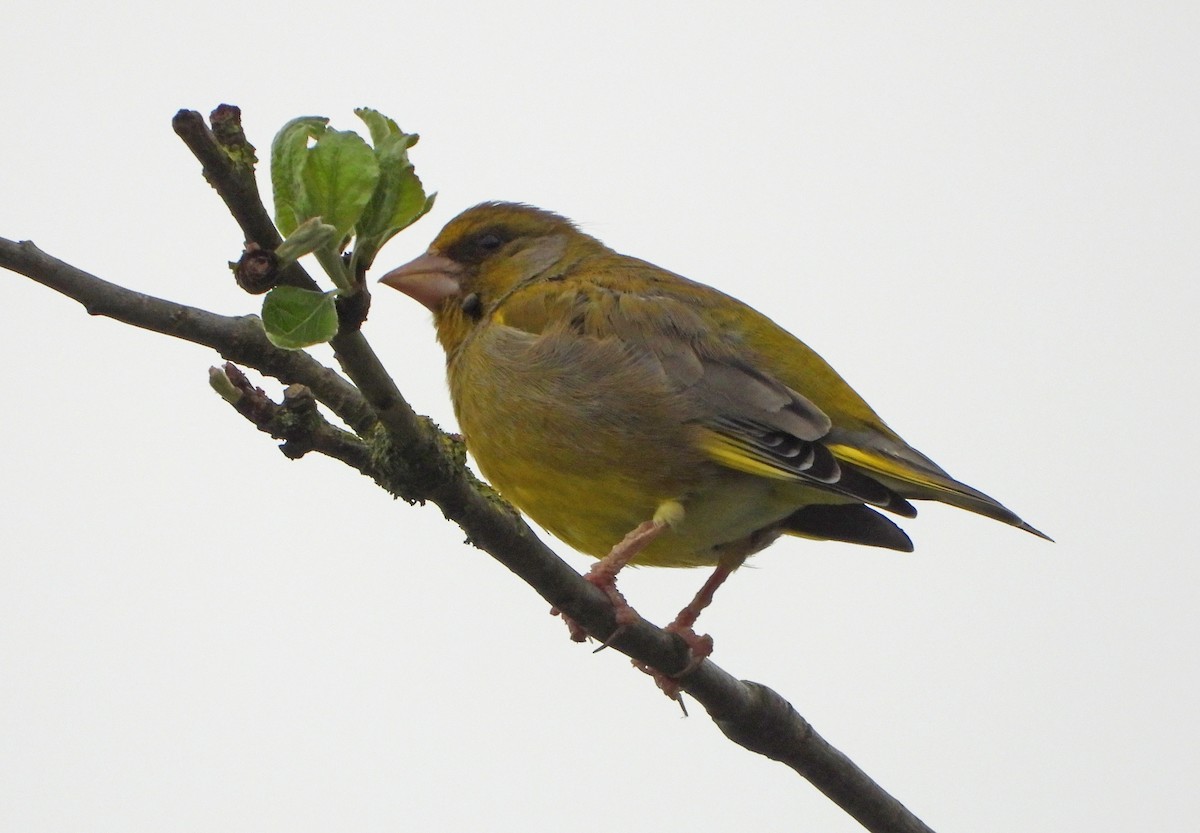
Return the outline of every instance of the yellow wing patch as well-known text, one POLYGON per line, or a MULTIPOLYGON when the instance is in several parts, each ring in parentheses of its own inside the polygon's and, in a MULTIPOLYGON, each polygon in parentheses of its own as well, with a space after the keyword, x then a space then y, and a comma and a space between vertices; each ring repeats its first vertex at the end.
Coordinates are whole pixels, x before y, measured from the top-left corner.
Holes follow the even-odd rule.
POLYGON ((838 444, 830 444, 826 447, 839 459, 871 472, 893 478, 903 482, 951 493, 959 491, 942 481, 907 465, 902 461, 860 448, 838 444))
POLYGON ((757 476, 790 481, 798 481, 803 479, 793 472, 764 457, 746 444, 735 437, 706 428, 698 428, 697 433, 697 441, 699 448, 716 462, 732 469, 757 476))

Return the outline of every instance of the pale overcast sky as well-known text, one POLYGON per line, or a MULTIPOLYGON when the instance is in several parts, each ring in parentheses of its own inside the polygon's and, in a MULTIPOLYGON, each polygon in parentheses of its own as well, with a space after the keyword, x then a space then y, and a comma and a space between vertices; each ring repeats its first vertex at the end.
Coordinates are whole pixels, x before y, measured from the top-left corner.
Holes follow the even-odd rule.
MULTIPOLYGON (((701 622, 724 669, 776 688, 828 738, 937 831, 1191 831, 1199 814, 1200 722, 1196 701, 1200 593, 1194 431, 1200 163, 1195 3, 549 3, 246 3, 93 5, 50 1, 27 5, 0 30, 5 128, 0 134, 0 236, 25 240, 116 283, 234 315, 256 307, 228 278, 241 236, 169 125, 175 110, 236 103, 264 163, 273 132, 292 116, 316 113, 355 129, 354 106, 372 105, 423 136, 412 157, 439 205, 382 252, 379 273, 416 255, 451 215, 483 199, 519 199, 564 213, 614 247, 723 289, 766 311, 821 352, 912 444, 1058 539, 1056 545, 958 510, 922 504, 912 555, 795 540, 779 542, 731 580, 701 622)), ((408 507, 329 460, 288 461, 207 388, 211 352, 103 320, 24 278, 0 272, 5 418, 0 449, 0 830, 440 831, 859 830, 858 825, 788 769, 728 744, 702 712, 686 719, 620 656, 574 645, 543 602, 427 507, 408 507)), ((428 312, 399 294, 379 292, 365 331, 417 409, 453 426, 428 312)), ((623 577, 623 591, 649 619, 666 622, 705 578, 699 571, 636 570, 623 577)), ((590 562, 553 543, 580 570, 590 562)))

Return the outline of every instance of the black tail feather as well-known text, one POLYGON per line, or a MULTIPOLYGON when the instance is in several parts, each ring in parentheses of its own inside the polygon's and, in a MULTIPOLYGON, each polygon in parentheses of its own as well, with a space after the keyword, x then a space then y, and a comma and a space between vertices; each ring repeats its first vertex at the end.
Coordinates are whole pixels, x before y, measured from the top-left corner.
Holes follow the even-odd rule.
POLYGON ((784 531, 790 534, 825 540, 833 540, 909 552, 913 551, 913 544, 905 532, 889 519, 867 506, 856 504, 822 504, 808 506, 798 510, 784 521, 784 531))

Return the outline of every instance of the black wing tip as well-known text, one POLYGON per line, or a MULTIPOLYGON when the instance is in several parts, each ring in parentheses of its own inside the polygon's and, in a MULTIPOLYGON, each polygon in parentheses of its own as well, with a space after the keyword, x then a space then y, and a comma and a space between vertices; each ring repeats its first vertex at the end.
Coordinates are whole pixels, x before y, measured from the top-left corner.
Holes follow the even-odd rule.
POLYGON ((1016 523, 1011 524, 1019 529, 1023 530, 1054 544, 1056 540, 1027 523, 1018 519, 1016 523))

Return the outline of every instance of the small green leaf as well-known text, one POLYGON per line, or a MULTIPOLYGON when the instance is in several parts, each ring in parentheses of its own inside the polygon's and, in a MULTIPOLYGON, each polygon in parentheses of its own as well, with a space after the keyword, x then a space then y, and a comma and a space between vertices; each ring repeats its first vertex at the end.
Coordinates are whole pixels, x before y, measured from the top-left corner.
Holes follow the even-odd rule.
POLYGON ((338 241, 345 241, 371 198, 379 177, 379 164, 371 147, 355 132, 330 130, 320 137, 308 152, 302 175, 304 194, 302 218, 320 217, 323 222, 336 227, 338 241))
POLYGON ((337 334, 338 322, 333 295, 284 285, 276 287, 269 292, 264 299, 262 314, 263 325, 268 338, 275 346, 285 349, 298 349, 329 341, 337 334))
POLYGON ((289 263, 332 243, 336 238, 337 231, 335 227, 322 222, 320 217, 307 219, 294 229, 276 249, 275 254, 281 264, 289 263))
POLYGON ((274 137, 271 150, 271 176, 276 223, 284 237, 288 235, 308 216, 300 216, 300 207, 305 202, 302 177, 308 152, 308 141, 327 132, 328 119, 323 117, 299 117, 288 122, 274 137))
POLYGON ((430 203, 407 155, 407 150, 417 140, 415 135, 398 132, 386 136, 376 142, 375 152, 380 164, 380 177, 373 196, 356 226, 355 261, 364 268, 369 267, 380 248, 394 235, 411 224, 426 212, 430 203))
POLYGON ((422 217, 432 208, 437 193, 425 195, 421 181, 411 167, 404 176, 403 189, 384 236, 384 242, 422 217))
POLYGON ((244 395, 243 391, 239 390, 230 379, 224 369, 215 367, 209 367, 209 384, 224 400, 233 405, 237 405, 244 395))
POLYGON ((371 108, 362 107, 354 110, 355 114, 368 126, 373 144, 378 148, 382 141, 390 135, 402 132, 395 121, 378 111, 371 108))

